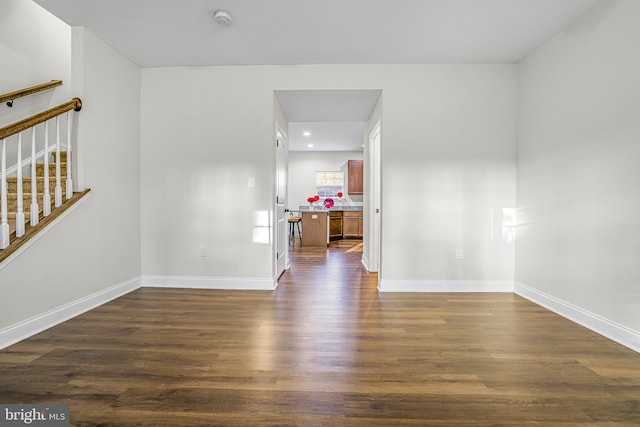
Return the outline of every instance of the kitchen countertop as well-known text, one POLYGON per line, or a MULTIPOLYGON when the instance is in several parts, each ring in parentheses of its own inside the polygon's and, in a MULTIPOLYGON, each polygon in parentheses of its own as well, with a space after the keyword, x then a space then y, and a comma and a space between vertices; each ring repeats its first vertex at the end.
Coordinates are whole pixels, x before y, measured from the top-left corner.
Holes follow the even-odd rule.
POLYGON ((363 211, 363 206, 338 206, 334 205, 332 208, 328 209, 320 206, 312 207, 300 205, 298 210, 302 212, 317 212, 340 211, 363 211))

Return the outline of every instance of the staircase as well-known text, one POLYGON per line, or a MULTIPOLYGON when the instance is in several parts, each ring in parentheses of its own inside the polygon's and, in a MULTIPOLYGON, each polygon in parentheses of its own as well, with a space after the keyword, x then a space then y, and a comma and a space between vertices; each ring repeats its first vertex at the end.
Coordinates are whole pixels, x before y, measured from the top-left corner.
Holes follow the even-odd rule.
MULTIPOLYGON (((90 191, 89 189, 74 194, 72 176, 68 176, 68 162, 72 160, 70 156, 72 139, 72 111, 81 111, 82 103, 78 97, 72 100, 0 128, 0 264, 48 226, 66 210, 90 191), (31 136, 31 153, 24 158, 23 142, 31 136), (59 120, 62 114, 66 114, 66 126, 59 120), (36 127, 40 126, 41 131, 36 133, 36 127), (43 147, 42 151, 36 152, 38 147, 43 147), (7 151, 7 144, 12 147, 7 151)), ((0 100, 10 100, 7 104, 10 108, 15 98, 29 95, 59 85, 61 81, 52 82, 0 95, 0 100)))
POLYGON ((19 237, 16 236, 16 222, 18 198, 17 183, 17 176, 7 176, 7 216, 10 232, 8 248, 0 249, 0 264, 24 246, 35 236, 59 217, 67 210, 89 193, 89 189, 78 192, 73 192, 72 197, 67 198, 65 189, 67 173, 67 152, 60 152, 60 184, 62 188, 62 203, 59 207, 55 207, 56 167, 54 160, 56 156, 55 152, 50 154, 51 162, 48 166, 49 172, 49 192, 51 200, 51 211, 49 215, 44 215, 44 202, 45 164, 36 162, 38 217, 36 225, 31 225, 32 183, 31 173, 22 178, 23 200, 23 209, 25 220, 25 234, 19 237))
MULTIPOLYGON (((15 237, 17 208, 18 202, 17 176, 9 176, 7 182, 8 223, 13 237, 15 237)), ((45 167, 44 163, 36 163, 37 188, 38 190, 37 197, 37 201, 39 208, 39 220, 44 219, 44 189, 45 177, 44 175, 45 167)), ((25 223, 30 225, 30 208, 32 201, 32 182, 31 175, 29 174, 22 178, 23 202, 23 210, 25 217, 25 223)), ((52 202, 52 210, 55 192, 56 182, 56 162, 50 162, 48 166, 49 170, 49 192, 52 202)), ((64 189, 67 173, 67 152, 60 152, 60 163, 61 185, 64 189)), ((62 191, 63 203, 66 199, 65 191, 62 191)), ((51 153, 50 158, 56 158, 55 153, 51 153)))

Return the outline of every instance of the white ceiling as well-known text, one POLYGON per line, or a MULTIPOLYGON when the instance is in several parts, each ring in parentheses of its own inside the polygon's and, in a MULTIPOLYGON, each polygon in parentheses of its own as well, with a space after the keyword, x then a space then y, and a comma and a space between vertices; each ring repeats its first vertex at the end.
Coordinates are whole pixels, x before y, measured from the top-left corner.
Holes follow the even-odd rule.
POLYGON ((113 47, 142 67, 219 65, 294 64, 431 63, 457 63, 518 62, 542 43, 596 4, 599 0, 241 0, 34 0, 70 25, 86 27, 113 47), (217 25, 212 18, 213 11, 227 9, 233 16, 233 24, 228 27, 217 25))
MULTIPOLYGON (((552 36, 596 4, 599 0, 241 0, 34 0, 71 26, 84 26, 141 67, 228 65, 447 63, 516 63, 552 36), (213 12, 220 9, 228 10, 233 18, 232 26, 225 27, 214 23, 213 12)), ((291 150, 309 150, 308 141, 313 138, 314 150, 361 150, 364 126, 381 92, 373 91, 276 91, 282 108, 290 121, 289 142, 291 150), (303 130, 311 131, 312 137, 300 136, 303 130)))
POLYGON ((289 90, 274 92, 283 111, 289 122, 288 136, 289 150, 294 151, 362 151, 365 123, 370 116, 381 94, 381 90, 289 90), (304 135, 304 131, 311 132, 309 136, 304 135))
POLYGON ((284 91, 274 91, 281 107, 290 122, 323 122, 340 121, 363 122, 367 121, 381 93, 381 90, 288 90, 284 91))
POLYGON ((366 122, 290 122, 288 130, 289 151, 363 151, 362 145, 364 141, 364 130, 366 122), (310 136, 305 136, 303 132, 309 132, 310 136))

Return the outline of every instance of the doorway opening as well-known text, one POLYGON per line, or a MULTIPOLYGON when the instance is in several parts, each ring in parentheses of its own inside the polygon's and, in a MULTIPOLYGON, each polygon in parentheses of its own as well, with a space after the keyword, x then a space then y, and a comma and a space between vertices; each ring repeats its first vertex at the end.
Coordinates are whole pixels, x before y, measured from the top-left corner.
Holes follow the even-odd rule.
MULTIPOLYGON (((339 247, 354 252, 360 250, 362 263, 369 272, 380 272, 380 210, 382 195, 380 188, 380 150, 382 135, 382 90, 274 90, 274 118, 288 134, 286 215, 302 216, 302 238, 289 235, 289 251, 301 245, 303 250, 307 248, 313 227, 308 222, 305 235, 305 217, 325 220, 317 229, 324 233, 319 243, 326 251, 339 247), (365 167, 359 171, 361 183, 359 191, 353 185, 353 171, 358 162, 365 167), (338 179, 324 183, 318 176, 336 176, 342 174, 343 182, 338 179)), ((285 222, 287 232, 291 231, 285 222)), ((276 232, 281 235, 282 229, 276 232)))

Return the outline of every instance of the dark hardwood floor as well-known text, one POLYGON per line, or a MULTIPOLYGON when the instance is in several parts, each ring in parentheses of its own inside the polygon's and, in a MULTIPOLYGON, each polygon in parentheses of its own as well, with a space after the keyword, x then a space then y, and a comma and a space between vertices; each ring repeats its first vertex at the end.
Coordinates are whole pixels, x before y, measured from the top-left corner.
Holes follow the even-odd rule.
POLYGON ((259 426, 640 426, 640 354, 633 352, 512 294, 377 294, 377 276, 363 270, 357 241, 340 241, 327 250, 291 248, 292 269, 283 275, 275 292, 217 291, 143 288, 0 352, 0 403, 70 403, 72 425, 259 426))

